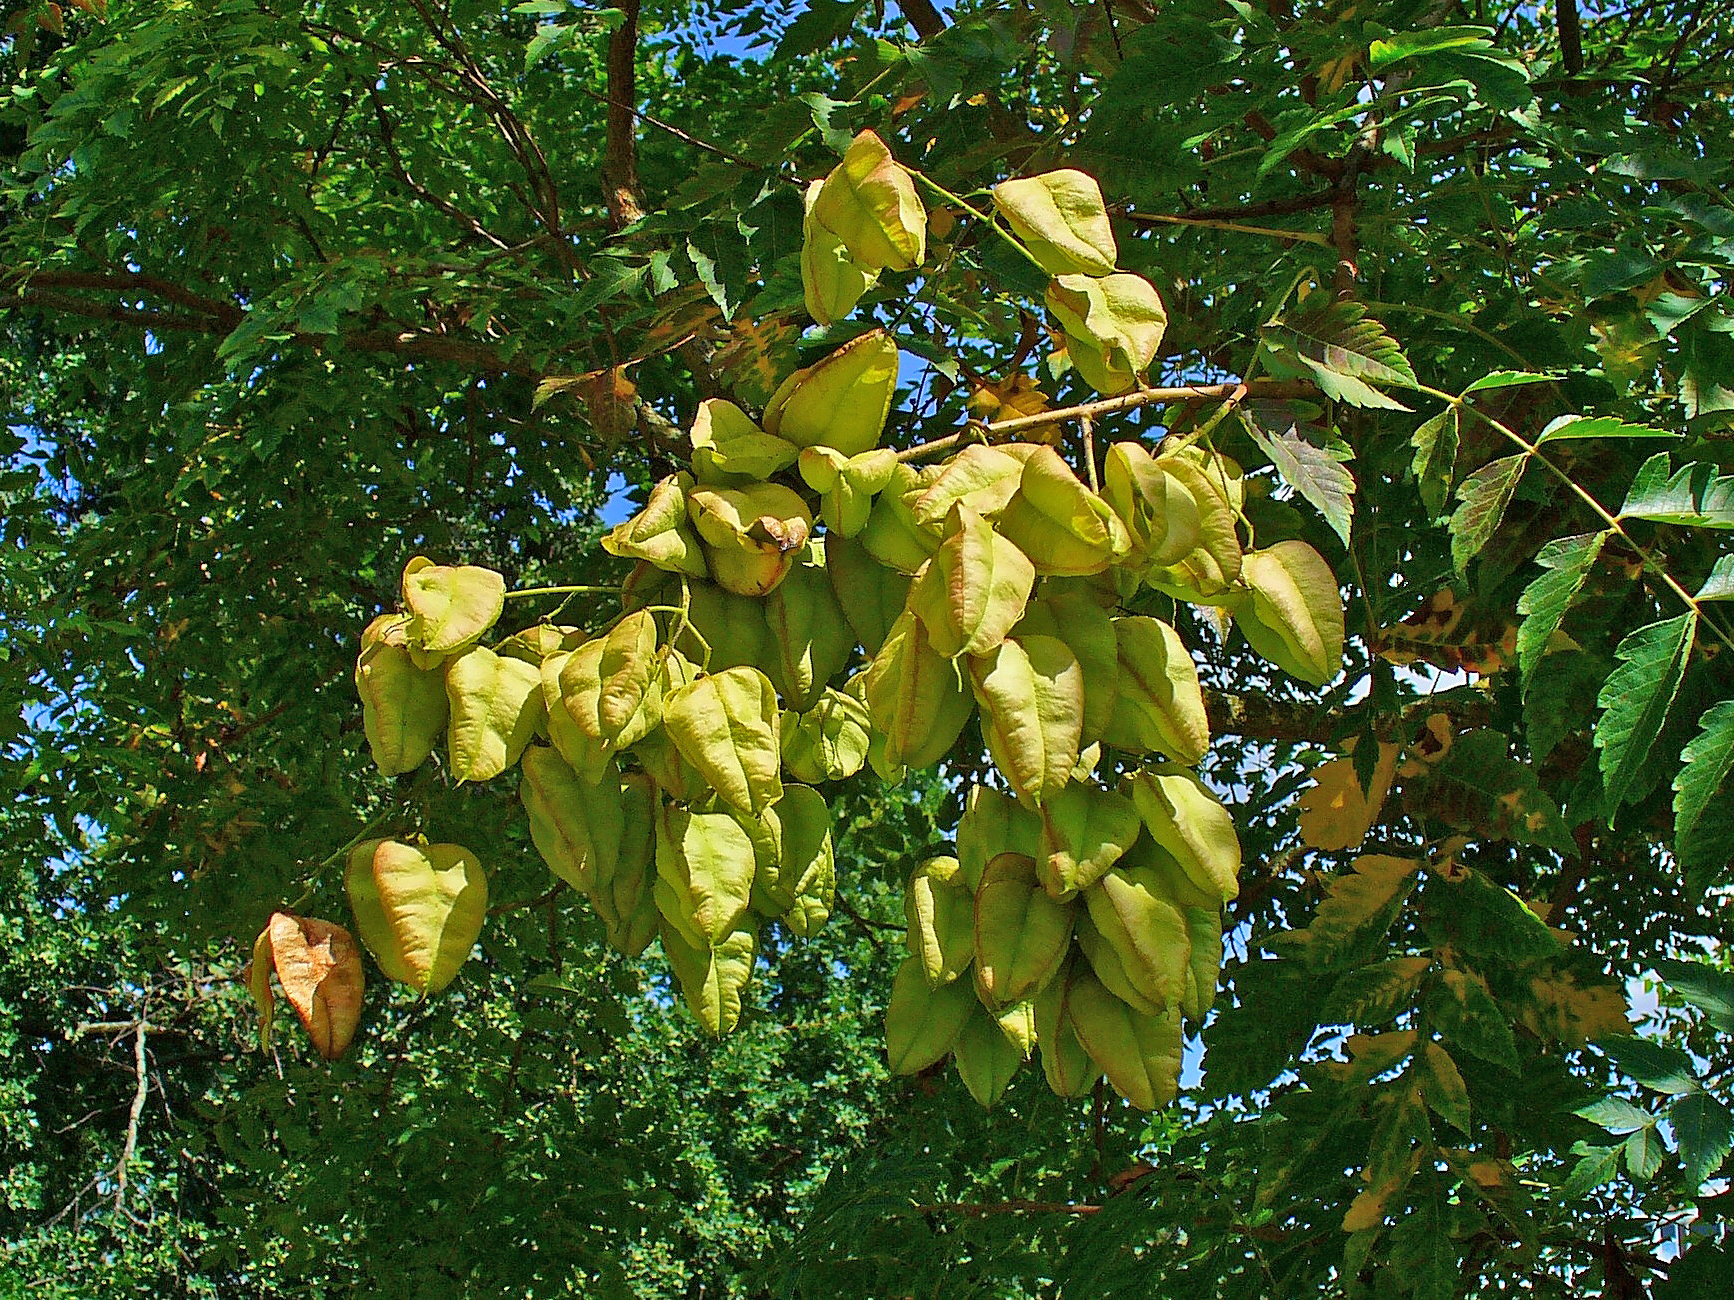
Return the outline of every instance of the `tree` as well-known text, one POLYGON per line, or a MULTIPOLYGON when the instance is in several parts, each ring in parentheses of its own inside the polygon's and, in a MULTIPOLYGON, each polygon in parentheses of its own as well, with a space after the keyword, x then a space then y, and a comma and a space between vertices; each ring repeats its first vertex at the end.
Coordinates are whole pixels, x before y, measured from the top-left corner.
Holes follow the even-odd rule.
POLYGON ((1732 487, 1728 17, 1709 4, 1489 9, 1469 4, 872 7, 226 4, 13 5, 0 294, 8 308, 3 670, 22 706, 6 742, 8 1145, 4 1234, 19 1283, 119 1293, 900 1294, 1707 1294, 1726 1247, 1713 1228, 1682 1254, 1668 1224, 1713 1221, 1734 1123, 1726 1104, 1728 804, 1732 487), (305 1019, 259 1054, 250 986, 305 1019), (1627 994, 1654 972, 1664 1004, 1634 1023, 1627 994))

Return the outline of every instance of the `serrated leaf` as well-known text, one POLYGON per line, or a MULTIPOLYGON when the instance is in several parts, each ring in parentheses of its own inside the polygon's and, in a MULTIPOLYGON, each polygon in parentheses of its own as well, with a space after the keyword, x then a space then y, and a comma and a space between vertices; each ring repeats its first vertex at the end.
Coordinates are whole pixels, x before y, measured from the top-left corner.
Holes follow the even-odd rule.
POLYGON ((1725 555, 1716 560, 1709 574, 1694 598, 1700 601, 1717 601, 1734 600, 1734 555, 1725 555))
POLYGON ((1470 1134, 1472 1122, 1470 1101, 1466 1084, 1455 1062, 1441 1045, 1435 1042, 1425 1044, 1418 1058, 1420 1080, 1423 1093, 1428 1104, 1437 1114, 1464 1134, 1470 1134))
POLYGON ((1527 683, 1582 588, 1610 533, 1601 532, 1560 539, 1548 543, 1536 557, 1536 562, 1547 571, 1529 584, 1519 598, 1518 613, 1523 616, 1516 635, 1521 677, 1527 683))
POLYGON ((1427 1001, 1438 1029, 1452 1042, 1484 1060, 1516 1070, 1519 1066, 1514 1034, 1505 1015, 1486 989, 1466 972, 1456 969, 1442 970, 1434 995, 1427 1001))
POLYGON ((1374 1026, 1388 1022, 1408 1008, 1423 976, 1433 963, 1431 956, 1410 956, 1389 959, 1350 971, 1339 980, 1326 1000, 1321 1014, 1328 1022, 1374 1026))
POLYGON ((1734 476, 1720 476, 1712 463, 1692 463, 1671 474, 1668 452, 1659 452, 1641 466, 1620 512, 1620 518, 1637 518, 1683 526, 1734 529, 1734 476))
POLYGON ((1332 455, 1299 435, 1296 426, 1291 425, 1285 434, 1269 435, 1249 418, 1243 418, 1243 424, 1255 444, 1269 457, 1284 480, 1319 512, 1347 546, 1349 542, 1354 503, 1355 480, 1349 470, 1332 455))
POLYGON ((1702 1090, 1695 1076, 1690 1057, 1678 1047, 1635 1036, 1617 1036, 1600 1039, 1597 1044, 1627 1076, 1648 1088, 1674 1096, 1683 1096, 1702 1090))
POLYGON ((1561 1188, 1561 1196, 1568 1201, 1580 1197, 1610 1181, 1617 1175, 1621 1150, 1619 1145, 1608 1147, 1585 1146, 1581 1143, 1573 1152, 1581 1157, 1561 1188))
POLYGON ((1573 1113, 1615 1134, 1623 1134, 1654 1125, 1656 1121, 1651 1113, 1620 1098, 1606 1097, 1577 1108, 1573 1113))
POLYGON ((1613 416, 1589 417, 1567 414, 1551 421, 1534 441, 1536 446, 1564 440, 1603 438, 1677 438, 1679 434, 1628 423, 1613 416))
POLYGON ((1397 410, 1409 410, 1372 385, 1414 388, 1418 380, 1400 347, 1379 321, 1368 316, 1364 305, 1321 292, 1310 296, 1306 304, 1287 318, 1264 328, 1264 353, 1271 372, 1282 377, 1313 379, 1328 397, 1362 407, 1397 410))
POLYGON ((1690 873, 1722 865, 1734 854, 1734 793, 1729 776, 1734 770, 1734 699, 1712 706, 1700 720, 1700 732, 1685 746, 1681 756, 1683 766, 1674 779, 1674 852, 1682 867, 1690 873))
POLYGON ((1623 1146, 1623 1150, 1628 1171, 1633 1179, 1640 1184, 1648 1181, 1656 1172, 1666 1155, 1666 1148, 1660 1133, 1655 1127, 1638 1129, 1629 1136, 1623 1146))
POLYGON ((1656 963, 1657 972, 1669 988, 1679 993, 1692 1005, 1705 1012, 1712 1024, 1726 1032, 1734 1033, 1734 973, 1699 962, 1688 962, 1663 959, 1656 963))
POLYGON ((1605 815, 1612 820, 1664 724, 1683 679, 1697 626, 1696 610, 1631 632, 1621 641, 1615 652, 1620 662, 1599 693, 1597 703, 1602 712, 1595 733, 1606 800, 1605 815))
POLYGON ((1297 949, 1314 969, 1327 969, 1351 957, 1364 954, 1364 949, 1387 931, 1415 884, 1420 860, 1381 855, 1363 855, 1355 859, 1352 870, 1332 878, 1309 926, 1281 936, 1281 947, 1297 949))
POLYGON ((1556 382, 1563 378, 1562 374, 1516 371, 1502 371, 1492 373, 1475 381, 1463 390, 1462 397, 1471 393, 1545 382, 1556 382))
POLYGON ((1459 505, 1449 520, 1453 564, 1459 572, 1465 570, 1469 561, 1481 552, 1499 526, 1521 478, 1528 460, 1527 454, 1521 453, 1495 459, 1474 472, 1458 488, 1459 505))
POLYGON ((1696 1093, 1679 1099, 1669 1108, 1669 1119, 1679 1151, 1687 1185, 1694 1190, 1718 1170, 1734 1144, 1734 1115, 1718 1100, 1706 1093, 1696 1093))
POLYGON ((1410 440, 1415 451, 1412 468, 1423 503, 1430 517, 1437 517, 1442 513, 1455 478, 1455 469, 1460 437, 1460 416, 1457 406, 1451 405, 1419 426, 1410 440))

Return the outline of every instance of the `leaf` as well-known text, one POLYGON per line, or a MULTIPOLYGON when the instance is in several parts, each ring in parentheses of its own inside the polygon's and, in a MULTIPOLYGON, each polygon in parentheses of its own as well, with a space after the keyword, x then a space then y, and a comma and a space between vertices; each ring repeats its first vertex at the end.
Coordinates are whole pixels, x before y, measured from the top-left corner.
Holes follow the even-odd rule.
POLYGON ((446 655, 476 641, 501 616, 505 587, 501 574, 478 566, 439 566, 418 555, 407 563, 402 576, 402 599, 412 618, 405 632, 411 646, 432 654, 446 655))
POLYGON ((1536 447, 1549 443, 1566 440, 1601 438, 1677 438, 1679 434, 1627 423, 1614 416, 1588 417, 1579 415, 1565 415, 1551 421, 1534 441, 1536 447))
POLYGON ((1378 742, 1378 759, 1370 787, 1363 790, 1352 757, 1335 758, 1312 771, 1313 784, 1299 795, 1299 829, 1302 842, 1312 848, 1329 851, 1357 850, 1376 820, 1395 776, 1401 746, 1387 742, 1378 742))
POLYGON ((1271 460, 1284 480, 1319 512, 1347 547, 1349 543, 1354 504, 1355 481, 1349 470, 1330 453, 1300 436, 1292 423, 1285 434, 1269 435, 1253 421, 1243 415, 1243 425, 1254 442, 1271 460))
POLYGON ((1577 1199, 1610 1181, 1617 1175, 1621 1150, 1620 1146, 1596 1147, 1579 1144, 1572 1151, 1581 1157, 1561 1188, 1561 1196, 1568 1201, 1577 1199))
POLYGON ((1445 26, 1416 31, 1394 33, 1385 38, 1373 41, 1368 49, 1368 67, 1371 72, 1380 73, 1397 63, 1447 52, 1470 52, 1489 51, 1495 48, 1489 38, 1496 35, 1490 28, 1476 26, 1445 26))
POLYGON ((1640 467, 1620 512, 1620 518, 1638 518, 1677 525, 1718 529, 1734 529, 1734 476, 1718 476, 1715 465, 1693 462, 1670 474, 1669 453, 1659 452, 1640 467))
MULTIPOLYGON (((347 929, 330 922, 275 911, 254 947, 255 998, 263 987, 262 1012, 269 1004, 269 984, 259 960, 267 951, 282 988, 319 1054, 329 1062, 341 1056, 351 1041, 359 1021, 364 992, 365 977, 358 948, 347 929)), ((268 1028, 268 1012, 261 1019, 268 1028)))
POLYGON ((1317 292, 1286 319, 1264 327, 1261 354, 1278 377, 1313 379, 1328 397, 1362 407, 1408 410, 1372 385, 1414 388, 1418 380, 1399 346, 1379 321, 1368 316, 1364 305, 1350 300, 1335 300, 1329 293, 1317 292))
POLYGON ((1628 1137, 1623 1147, 1627 1168, 1634 1181, 1641 1184, 1648 1181, 1658 1170, 1667 1153, 1660 1132, 1652 1126, 1637 1130, 1628 1137))
POLYGON ((704 775, 718 795, 735 808, 755 816, 782 796, 775 688, 760 670, 748 667, 738 667, 711 674, 669 692, 664 701, 663 725, 683 758, 704 775))
POLYGON ((1676 1046, 1634 1036, 1614 1036, 1598 1040, 1597 1044, 1627 1076, 1646 1087, 1673 1096, 1686 1096, 1701 1090, 1690 1059, 1685 1052, 1676 1046))
POLYGON ((1695 596, 1698 601, 1717 601, 1734 600, 1734 555, 1723 555, 1716 560, 1709 574, 1695 596))
POLYGON ((992 192, 995 205, 1041 266, 1054 276, 1071 273, 1100 277, 1113 274, 1118 252, 1099 184, 1093 177, 1074 169, 1063 169, 996 184, 992 192))
POLYGON ((1386 933, 1413 888, 1420 861, 1384 855, 1365 855, 1355 858, 1351 870, 1333 877, 1308 927, 1281 935, 1280 947, 1298 949, 1314 969, 1328 969, 1347 960, 1364 956, 1368 948, 1386 933))
POLYGON ((1725 1032, 1734 1033, 1734 973, 1700 962, 1690 962, 1661 959, 1656 962, 1656 969, 1669 988, 1680 994, 1692 1005, 1705 1012, 1711 1024, 1725 1032))
POLYGON ((1448 968, 1442 971, 1434 995, 1427 1004, 1437 1027, 1451 1042, 1485 1060, 1515 1071, 1519 1066, 1514 1034, 1506 1017, 1484 986, 1469 974, 1459 969, 1448 968))
POLYGON ((1250 595, 1228 605, 1241 631, 1256 652, 1292 676, 1313 686, 1325 686, 1342 672, 1345 634, 1344 604, 1335 575, 1321 555, 1305 542, 1285 539, 1264 550, 1246 552, 1242 558, 1241 580, 1250 590, 1250 595))
POLYGON ((982 711, 983 735, 994 762, 1026 805, 1036 807, 1068 782, 1078 762, 1083 708, 1082 670, 1076 657, 1064 643, 1053 637, 1031 636, 1022 641, 1004 640, 988 656, 968 660, 972 685, 982 711))
POLYGON ((1459 572, 1465 571, 1469 561, 1481 552, 1501 523, 1528 461, 1527 452, 1494 459, 1473 473, 1458 488, 1459 503, 1449 522, 1453 564, 1459 572))
POLYGON ((1415 450, 1411 468, 1424 506, 1429 516, 1436 518, 1442 513, 1454 481, 1460 434, 1460 417, 1458 407, 1452 404, 1417 428, 1410 441, 1415 450))
POLYGON ((1700 1092, 1677 1099, 1669 1109, 1669 1119, 1679 1151, 1687 1186, 1694 1190, 1718 1171, 1734 1143, 1734 1115, 1718 1100, 1706 1093, 1700 1092))
POLYGON ((1562 374, 1518 371, 1501 371, 1491 373, 1473 382, 1463 390, 1462 397, 1471 393, 1545 382, 1557 382, 1564 377, 1562 374))
POLYGON ((473 646, 448 663, 445 674, 445 688, 449 709, 449 764, 452 775, 458 782, 490 780, 517 763, 545 714, 541 668, 518 659, 500 657, 487 647, 473 646))
POLYGON ((1682 766, 1674 780, 1674 852, 1682 867, 1690 873, 1720 868, 1734 855, 1734 788, 1729 779, 1734 769, 1734 699, 1712 706, 1700 720, 1700 732, 1685 747, 1681 754, 1682 766))
POLYGON ((1000 1009, 1032 998, 1052 979, 1065 958, 1072 932, 1072 906, 1054 901, 1040 886, 1033 858, 1020 854, 1002 853, 987 864, 975 895, 974 918, 975 974, 984 1001, 1000 1009))
POLYGON ((349 854, 344 883, 361 937, 384 973, 425 996, 441 991, 454 979, 478 939, 486 917, 488 888, 486 876, 473 852, 454 844, 413 845, 390 840, 365 841, 349 854))
POLYGON ((1546 572, 1529 583, 1520 597, 1517 610, 1523 617, 1517 632, 1517 649, 1521 675, 1526 685, 1581 590, 1610 533, 1600 532, 1555 540, 1547 544, 1536 557, 1536 561, 1546 572))
POLYGON ((1434 1041, 1424 1045, 1418 1058, 1420 1082, 1428 1105, 1442 1118, 1466 1135, 1472 1132, 1471 1108, 1467 1087, 1457 1066, 1445 1048, 1434 1041))
POLYGON ((1595 1124, 1611 1133, 1623 1134, 1654 1125, 1657 1121, 1651 1113, 1622 1099, 1606 1097, 1577 1108, 1573 1113, 1595 1124))
POLYGON ((931 988, 917 959, 911 956, 898 967, 885 1017, 885 1030, 889 1070, 894 1074, 912 1074, 925 1069, 943 1059, 951 1051, 963 1026, 978 1007, 977 997, 967 981, 956 980, 931 988))
POLYGON ((995 649, 1022 617, 1035 580, 1035 568, 1021 550, 995 530, 992 523, 960 503, 952 507, 947 537, 911 587, 907 606, 924 622, 932 649, 948 658, 984 655, 995 649))
POLYGON ((1339 979, 1324 1004, 1322 1014, 1326 1021, 1372 1027, 1388 1023, 1408 1008, 1423 976, 1432 965, 1432 957, 1423 955, 1391 958, 1352 970, 1339 979))
POLYGON ((1615 651, 1620 662, 1600 691, 1597 702, 1602 713, 1596 727, 1594 742, 1599 751, 1607 818, 1613 818, 1662 728, 1683 678, 1696 630, 1696 610, 1675 618, 1640 628, 1626 635, 1615 651))

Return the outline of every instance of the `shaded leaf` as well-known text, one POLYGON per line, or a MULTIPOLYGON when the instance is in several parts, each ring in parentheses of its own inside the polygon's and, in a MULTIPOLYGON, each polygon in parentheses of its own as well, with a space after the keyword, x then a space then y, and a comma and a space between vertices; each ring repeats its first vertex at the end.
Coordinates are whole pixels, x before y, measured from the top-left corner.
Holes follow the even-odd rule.
POLYGON ((1626 635, 1615 651, 1620 662, 1600 691, 1597 702, 1602 711, 1595 733, 1606 800, 1605 813, 1611 821, 1660 733, 1682 682, 1696 631, 1698 615, 1695 611, 1638 629, 1626 635))

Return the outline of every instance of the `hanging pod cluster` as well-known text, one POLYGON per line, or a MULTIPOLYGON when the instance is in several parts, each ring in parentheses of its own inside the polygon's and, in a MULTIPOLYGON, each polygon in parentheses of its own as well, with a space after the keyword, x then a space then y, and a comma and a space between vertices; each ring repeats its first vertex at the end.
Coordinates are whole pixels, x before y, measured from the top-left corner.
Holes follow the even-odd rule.
MULTIPOLYGON (((1228 811, 1194 771, 1211 743, 1195 662, 1175 626, 1149 614, 1148 591, 1215 608, 1283 671, 1318 685, 1336 675, 1343 651, 1343 606, 1328 563, 1299 541, 1245 550, 1240 467, 1205 446, 1110 445, 1094 489, 1048 444, 969 444, 919 469, 882 444, 899 374, 899 349, 883 330, 870 330, 784 380, 757 416, 722 398, 703 401, 690 428, 691 458, 602 540, 608 553, 633 561, 616 619, 595 634, 542 624, 483 647, 505 595, 497 574, 413 560, 404 574, 403 611, 369 626, 356 672, 375 760, 388 776, 416 768, 446 735, 450 776, 482 781, 518 764, 532 839, 552 872, 588 897, 616 949, 636 956, 658 937, 691 1009, 712 1034, 737 1024, 765 922, 810 936, 829 918, 836 886, 827 786, 870 769, 887 782, 955 756, 981 771, 976 735, 997 774, 970 789, 952 855, 921 864, 905 895, 910 956, 896 978, 885 1027, 893 1070, 920 1071, 951 1055, 972 1094, 989 1106, 1037 1049, 1054 1090, 1076 1096, 1103 1076, 1136 1106, 1159 1106, 1176 1088, 1182 1028, 1210 1006, 1220 958, 1222 904, 1235 896, 1241 855, 1228 811)), ((1161 303, 1118 282, 1113 238, 1095 181, 1074 171, 1005 182, 993 192, 1000 216, 1055 279, 1050 298, 1077 366, 1101 388, 1134 383, 1160 341, 1161 303)), ((451 979, 482 922, 486 877, 462 849, 375 841, 354 850, 348 883, 359 932, 387 974, 427 994, 451 979)), ((808 292, 835 318, 850 282, 920 265, 926 226, 911 177, 869 133, 808 197, 808 292)))

